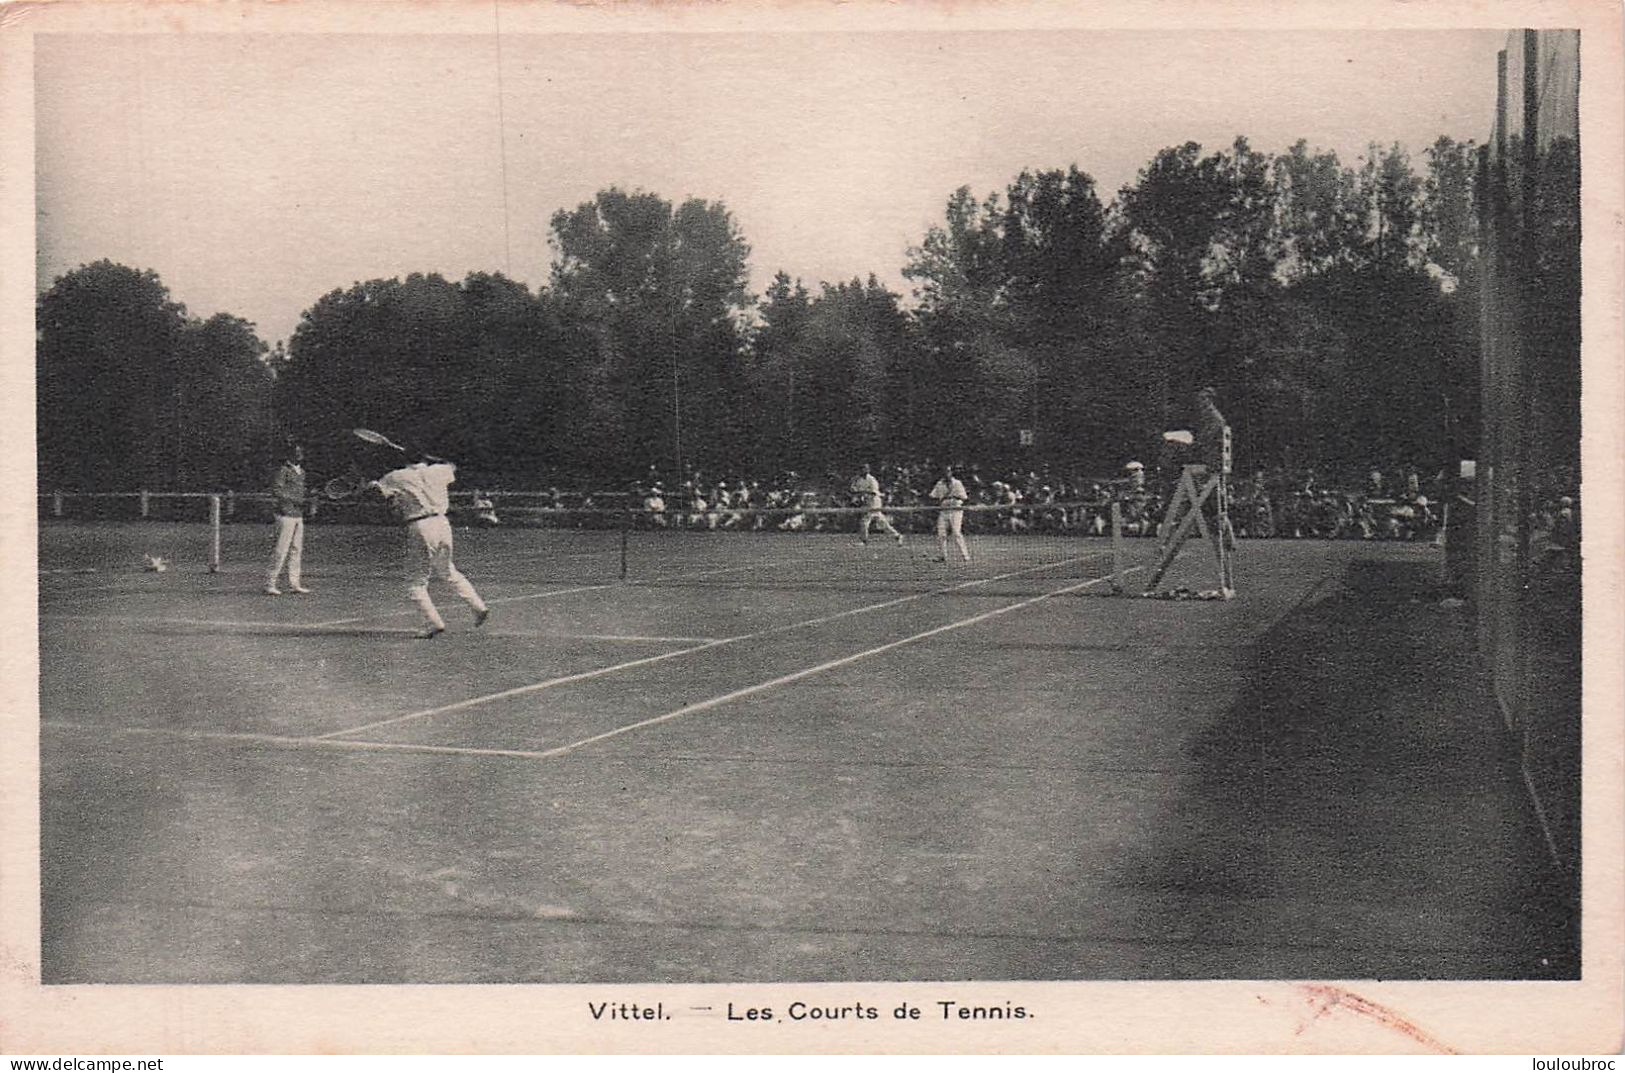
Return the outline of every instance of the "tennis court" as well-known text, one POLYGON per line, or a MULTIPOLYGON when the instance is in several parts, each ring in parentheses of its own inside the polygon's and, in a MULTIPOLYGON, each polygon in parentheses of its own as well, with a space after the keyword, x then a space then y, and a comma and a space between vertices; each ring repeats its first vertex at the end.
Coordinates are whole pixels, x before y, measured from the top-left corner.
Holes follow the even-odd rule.
MULTIPOLYGON (((1209 602, 1109 598, 1109 540, 978 536, 973 563, 934 562, 929 538, 857 547, 850 533, 629 533, 616 532, 505 529, 459 533, 458 562, 495 611, 477 631, 456 599, 435 589, 450 631, 419 642, 398 570, 398 529, 313 525, 306 543, 308 597, 261 595, 265 527, 227 526, 223 571, 125 569, 162 542, 163 525, 42 526, 40 561, 43 969, 46 982, 520 982, 1317 977, 1523 977, 1575 971, 1540 907, 1541 845, 1497 750, 1492 713, 1475 699, 1468 624, 1441 612, 1428 586, 1439 565, 1431 546, 1247 541, 1237 557, 1237 600, 1209 602)), ((1205 588, 1212 560, 1193 544, 1166 583, 1205 588)), ((1138 566, 1155 546, 1130 542, 1138 566)))

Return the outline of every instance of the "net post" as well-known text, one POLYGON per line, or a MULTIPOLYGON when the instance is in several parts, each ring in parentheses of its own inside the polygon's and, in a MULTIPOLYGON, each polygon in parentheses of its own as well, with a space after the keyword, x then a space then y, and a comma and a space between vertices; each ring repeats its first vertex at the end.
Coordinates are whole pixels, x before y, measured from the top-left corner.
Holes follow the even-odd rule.
POLYGON ((1110 532, 1112 563, 1111 588, 1114 594, 1121 595, 1124 591, 1124 552, 1122 540, 1122 516, 1120 500, 1114 496, 1110 505, 1110 532))
POLYGON ((59 491, 53 492, 53 516, 59 518, 63 517, 64 509, 64 495, 59 491))
POLYGON ((1230 480, 1233 468, 1232 430, 1228 424, 1223 426, 1221 464, 1218 482, 1215 492, 1216 520, 1220 592, 1223 599, 1231 599, 1235 595, 1233 571, 1233 553, 1235 546, 1235 536, 1230 514, 1230 480))
POLYGON ((219 573, 221 566, 221 536, 222 497, 218 494, 210 494, 209 499, 209 519, 211 538, 211 546, 208 573, 219 573))
POLYGON ((140 516, 143 520, 149 518, 150 506, 150 493, 146 490, 139 491, 139 504, 140 516))
POLYGON ((620 528, 620 551, 619 580, 626 581, 628 574, 628 555, 629 535, 633 522, 633 512, 629 504, 623 515, 622 524, 620 528))

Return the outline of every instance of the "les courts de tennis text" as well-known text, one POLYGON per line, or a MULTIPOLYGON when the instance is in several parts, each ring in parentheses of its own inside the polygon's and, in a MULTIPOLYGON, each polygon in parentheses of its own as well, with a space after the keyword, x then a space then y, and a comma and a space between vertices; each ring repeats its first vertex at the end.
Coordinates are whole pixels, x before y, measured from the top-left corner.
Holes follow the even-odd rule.
MULTIPOLYGON (((757 1023, 859 1020, 881 1020, 884 1015, 883 1006, 864 1003, 835 1004, 795 1001, 780 1009, 729 1002, 720 1009, 710 1006, 693 1006, 668 1010, 663 1001, 648 1005, 629 1002, 588 1002, 588 1013, 595 1020, 636 1021, 666 1021, 679 1014, 687 1016, 722 1016, 730 1022, 757 1023)), ((921 1004, 906 1002, 889 1009, 890 1017, 897 1020, 1026 1020, 1035 1016, 1023 1006, 1010 1003, 987 1005, 970 1004, 951 1000, 938 1000, 921 1004)))

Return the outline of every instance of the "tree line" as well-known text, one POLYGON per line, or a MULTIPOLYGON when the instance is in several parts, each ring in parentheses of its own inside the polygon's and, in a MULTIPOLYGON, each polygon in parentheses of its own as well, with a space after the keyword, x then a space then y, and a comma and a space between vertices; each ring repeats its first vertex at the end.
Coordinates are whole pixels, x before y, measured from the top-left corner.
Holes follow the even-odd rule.
POLYGON ((1213 153, 1192 142, 1162 150, 1113 198, 1077 167, 1021 172, 1000 192, 953 191, 938 222, 905 255, 906 298, 872 276, 811 286, 780 271, 760 296, 748 290, 750 246, 725 204, 610 188, 547 222, 554 257, 548 282, 535 289, 497 273, 368 280, 318 297, 284 345, 268 346, 249 323, 225 313, 200 322, 172 300, 155 273, 99 261, 65 274, 38 299, 39 466, 42 489, 188 489, 256 486, 286 438, 307 443, 317 467, 343 464, 347 429, 361 424, 407 435, 494 485, 515 487, 677 476, 695 467, 711 475, 843 471, 862 461, 931 459, 1104 474, 1154 449, 1162 430, 1181 425, 1196 387, 1216 386, 1234 428, 1239 465, 1316 470, 1328 478, 1371 465, 1438 468, 1477 441, 1479 219, 1486 157, 1478 147, 1441 137, 1415 161, 1400 146, 1374 147, 1352 166, 1303 142, 1270 156, 1241 139, 1213 153))

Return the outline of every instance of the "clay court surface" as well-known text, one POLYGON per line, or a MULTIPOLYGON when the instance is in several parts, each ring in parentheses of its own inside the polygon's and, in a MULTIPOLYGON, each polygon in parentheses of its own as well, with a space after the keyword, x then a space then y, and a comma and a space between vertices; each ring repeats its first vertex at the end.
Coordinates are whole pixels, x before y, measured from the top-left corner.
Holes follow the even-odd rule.
MULTIPOLYGON (((308 597, 261 595, 268 527, 228 525, 224 571, 200 570, 196 532, 158 525, 42 526, 40 550, 43 979, 47 982, 518 982, 1271 978, 1517 978, 1575 975, 1573 954, 1543 893, 1547 859, 1472 660, 1471 619, 1438 603, 1438 548, 1404 544, 1245 541, 1237 554, 1238 599, 1213 603, 1108 597, 1109 541, 978 536, 972 565, 930 562, 927 539, 857 548, 849 534, 633 533, 622 581, 618 533, 460 530, 457 560, 495 610, 479 631, 449 591, 435 589, 450 631, 421 643, 399 578, 397 529, 312 525, 306 545, 308 597), (168 539, 176 568, 159 575, 131 568, 168 539)), ((1165 584, 1210 587, 1211 557, 1192 543, 1165 584)), ((1151 541, 1129 542, 1135 565, 1150 559, 1151 541)))

